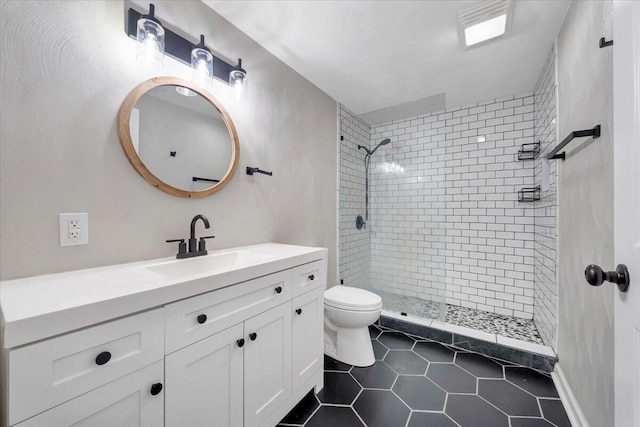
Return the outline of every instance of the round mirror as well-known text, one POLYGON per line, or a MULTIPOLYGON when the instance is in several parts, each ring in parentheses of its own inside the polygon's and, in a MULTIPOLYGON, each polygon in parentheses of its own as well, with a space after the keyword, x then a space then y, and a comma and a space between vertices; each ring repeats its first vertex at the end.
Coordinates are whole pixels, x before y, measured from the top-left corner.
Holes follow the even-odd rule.
POLYGON ((239 156, 239 144, 236 129, 228 113, 213 96, 200 88, 182 79, 170 77, 158 77, 143 82, 131 91, 120 108, 118 130, 121 143, 127 157, 132 165, 141 176, 154 186, 170 194, 182 197, 203 197, 221 190, 230 180, 237 169, 239 156))

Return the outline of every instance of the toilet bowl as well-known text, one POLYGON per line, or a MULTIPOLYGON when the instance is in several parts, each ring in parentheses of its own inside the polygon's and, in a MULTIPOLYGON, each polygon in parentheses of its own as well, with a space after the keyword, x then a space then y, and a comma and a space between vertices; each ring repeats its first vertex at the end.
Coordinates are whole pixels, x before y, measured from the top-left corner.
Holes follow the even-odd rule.
POLYGON ((380 316, 382 308, 382 298, 376 294, 362 289, 338 285, 324 291, 324 342, 325 354, 337 360, 350 365, 359 366, 370 366, 375 363, 375 359, 368 329, 380 316))

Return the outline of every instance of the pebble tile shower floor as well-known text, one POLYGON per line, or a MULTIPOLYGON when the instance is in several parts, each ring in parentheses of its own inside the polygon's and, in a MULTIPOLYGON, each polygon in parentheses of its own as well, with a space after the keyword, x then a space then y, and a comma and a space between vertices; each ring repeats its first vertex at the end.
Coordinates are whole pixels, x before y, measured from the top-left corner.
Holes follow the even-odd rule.
POLYGON ((376 359, 375 365, 365 368, 352 367, 325 356, 325 387, 317 396, 311 391, 277 426, 333 427, 571 427, 569 421, 550 376, 538 371, 381 327, 371 326, 370 332, 376 359))
MULTIPOLYGON (((532 343, 545 345, 537 329, 533 320, 518 318, 454 305, 446 304, 445 323, 471 328, 480 331, 499 335, 532 343)), ((412 297, 395 294, 376 289, 375 292, 383 297, 383 308, 397 313, 405 312, 410 316, 439 320, 442 316, 443 304, 412 297)))

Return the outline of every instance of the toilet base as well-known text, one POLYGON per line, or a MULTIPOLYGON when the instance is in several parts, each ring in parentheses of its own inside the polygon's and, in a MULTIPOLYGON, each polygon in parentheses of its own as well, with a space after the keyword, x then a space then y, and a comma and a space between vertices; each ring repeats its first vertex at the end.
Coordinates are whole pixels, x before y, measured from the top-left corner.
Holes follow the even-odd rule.
POLYGON ((325 325, 325 354, 341 362, 358 367, 367 367, 373 365, 375 361, 373 350, 368 328, 337 328, 337 331, 332 330, 325 325))

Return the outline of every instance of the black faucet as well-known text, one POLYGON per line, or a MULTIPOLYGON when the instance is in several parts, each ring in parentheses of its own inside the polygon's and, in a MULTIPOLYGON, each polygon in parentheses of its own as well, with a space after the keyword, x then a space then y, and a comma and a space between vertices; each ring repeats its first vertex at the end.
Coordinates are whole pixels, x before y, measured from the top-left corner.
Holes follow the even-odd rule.
POLYGON ((206 244, 205 239, 213 238, 216 236, 204 236, 199 238, 199 242, 197 242, 195 235, 195 227, 198 220, 202 220, 206 229, 211 228, 208 220, 203 214, 198 214, 192 219, 190 227, 190 237, 188 243, 188 252, 187 249, 187 244, 185 243, 185 239, 180 239, 168 240, 165 242, 179 242, 179 249, 176 257, 179 259, 207 255, 206 244))

